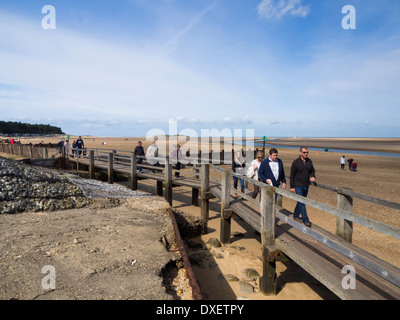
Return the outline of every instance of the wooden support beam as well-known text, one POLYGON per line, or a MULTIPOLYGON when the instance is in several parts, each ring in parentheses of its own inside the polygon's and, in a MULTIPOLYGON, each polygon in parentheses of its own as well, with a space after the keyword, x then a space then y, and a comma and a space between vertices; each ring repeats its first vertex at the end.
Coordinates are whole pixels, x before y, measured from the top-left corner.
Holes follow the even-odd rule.
POLYGON ((204 164, 202 165, 201 174, 201 216, 202 218, 207 220, 208 222, 209 216, 209 195, 208 197, 209 189, 209 173, 210 165, 208 164, 204 164))
MULTIPOLYGON (((113 167, 113 162, 114 156, 112 152, 110 153, 108 153, 108 182, 109 184, 113 184, 114 180, 113 167)), ((79 160, 79 155, 78 158, 79 160)))
POLYGON ((165 198, 170 205, 172 206, 172 163, 171 165, 168 155, 165 160, 165 198))
POLYGON ((231 212, 229 211, 230 207, 230 179, 231 175, 229 171, 224 171, 222 174, 222 183, 221 206, 221 218, 220 239, 221 243, 226 244, 230 244, 231 222, 231 212))
MULTIPOLYGON (((352 242, 353 228, 353 222, 339 217, 337 217, 336 220, 336 235, 340 236, 340 237, 349 242, 352 242)), ((337 199, 337 208, 350 212, 348 213, 352 213, 353 207, 353 199, 351 196, 339 193, 338 192, 337 199)))
POLYGON ((196 188, 192 188, 192 200, 191 202, 193 206, 198 206, 198 204, 199 190, 196 188))
POLYGON ((138 185, 137 168, 137 161, 136 157, 134 153, 132 153, 131 158, 131 166, 130 179, 131 184, 130 186, 132 190, 136 190, 138 189, 138 185))
POLYGON ((157 195, 159 196, 163 196, 163 182, 161 181, 157 181, 157 195))
POLYGON ((90 179, 94 179, 95 177, 94 173, 95 171, 95 167, 94 154, 94 150, 90 150, 89 153, 89 177, 90 179))
POLYGON ((265 186, 261 188, 261 200, 260 204, 261 220, 261 232, 262 252, 263 270, 263 274, 259 279, 260 291, 265 295, 276 295, 276 260, 270 257, 276 255, 275 238, 275 190, 273 187, 265 186))

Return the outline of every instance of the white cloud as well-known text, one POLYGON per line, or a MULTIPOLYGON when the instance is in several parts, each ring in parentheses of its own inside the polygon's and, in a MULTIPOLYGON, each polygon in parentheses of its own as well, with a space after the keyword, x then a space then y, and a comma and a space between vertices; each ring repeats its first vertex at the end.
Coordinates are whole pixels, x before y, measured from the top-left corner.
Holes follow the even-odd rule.
POLYGON ((310 5, 303 6, 301 0, 263 0, 257 7, 257 11, 260 17, 268 19, 272 19, 274 18, 280 20, 283 16, 288 15, 296 16, 305 17, 310 13, 310 5))

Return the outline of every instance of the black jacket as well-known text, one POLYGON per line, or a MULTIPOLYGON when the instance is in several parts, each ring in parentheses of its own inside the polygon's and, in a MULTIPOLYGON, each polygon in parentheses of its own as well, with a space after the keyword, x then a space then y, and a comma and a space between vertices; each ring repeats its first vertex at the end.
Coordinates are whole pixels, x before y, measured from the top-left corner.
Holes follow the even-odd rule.
POLYGON ((134 154, 139 156, 143 156, 145 155, 143 146, 136 146, 134 150, 134 154))
POLYGON ((307 158, 305 162, 303 162, 300 156, 298 158, 294 160, 291 167, 290 180, 290 187, 291 189, 297 187, 305 186, 308 187, 310 183, 309 178, 310 180, 310 176, 315 178, 315 170, 312 163, 311 159, 307 158))

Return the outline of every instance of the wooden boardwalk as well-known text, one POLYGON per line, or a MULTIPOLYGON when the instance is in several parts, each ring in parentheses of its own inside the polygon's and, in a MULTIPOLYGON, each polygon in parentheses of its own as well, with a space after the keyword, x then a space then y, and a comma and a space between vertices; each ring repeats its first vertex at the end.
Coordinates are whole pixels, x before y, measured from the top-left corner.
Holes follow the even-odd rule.
MULTIPOLYGON (((283 262, 291 259, 342 299, 363 300, 400 300, 400 269, 351 244, 352 226, 353 222, 362 224, 396 238, 400 239, 400 230, 356 215, 352 213, 352 203, 345 201, 352 197, 368 198, 370 201, 394 208, 400 209, 400 204, 322 185, 322 187, 338 193, 340 200, 337 208, 295 195, 285 190, 273 188, 258 182, 261 188, 261 201, 259 202, 239 192, 239 199, 235 198, 230 186, 233 173, 205 163, 196 170, 181 170, 181 176, 177 178, 172 175, 173 169, 167 158, 165 165, 158 167, 141 164, 139 165, 146 168, 146 172, 137 172, 136 157, 126 157, 122 163, 113 161, 117 154, 109 154, 108 161, 95 161, 93 151, 88 158, 70 158, 69 161, 88 168, 92 175, 98 169, 108 171, 109 183, 113 183, 113 172, 129 175, 131 179, 131 187, 137 190, 137 180, 150 179, 157 182, 157 193, 164 196, 172 205, 172 188, 177 185, 192 188, 192 203, 197 205, 200 196, 202 218, 208 219, 208 200, 217 197, 221 202, 221 242, 230 243, 230 220, 233 214, 238 216, 254 229, 261 234, 263 255, 263 274, 260 280, 260 289, 265 295, 276 294, 276 262, 283 262), (293 220, 290 212, 280 206, 280 201, 274 201, 276 194, 302 202, 337 216, 339 228, 335 234, 330 233, 315 225, 309 228, 293 220), (210 176, 210 171, 222 176, 218 179, 210 176), (152 172, 147 169, 154 169, 158 172, 152 172)), ((252 179, 251 183, 258 184, 252 179)))

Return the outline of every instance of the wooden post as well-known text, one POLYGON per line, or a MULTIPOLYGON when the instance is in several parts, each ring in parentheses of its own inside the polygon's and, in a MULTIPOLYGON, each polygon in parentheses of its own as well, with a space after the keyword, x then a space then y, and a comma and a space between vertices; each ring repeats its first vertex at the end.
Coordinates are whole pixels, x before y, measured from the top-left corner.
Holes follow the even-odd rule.
POLYGON ((209 190, 209 171, 210 165, 208 164, 204 164, 202 165, 201 174, 201 217, 204 219, 208 220, 209 218, 209 198, 208 194, 209 190))
POLYGON ((48 151, 47 147, 44 147, 43 150, 43 159, 47 159, 48 157, 48 151))
MULTIPOLYGON (((199 190, 196 188, 192 188, 192 205, 197 206, 198 206, 198 204, 199 190)), ((198 171, 199 171, 195 164, 194 163, 192 168, 194 173, 196 173, 194 177, 196 178, 194 179, 199 179, 198 171)))
POLYGON ((109 153, 108 156, 108 182, 109 184, 113 184, 114 180, 113 173, 113 153, 109 153))
POLYGON ((221 220, 220 237, 220 241, 224 244, 230 243, 231 221, 232 210, 230 212, 230 181, 231 175, 229 171, 224 171, 222 175, 222 183, 221 206, 221 220))
POLYGON ((94 157, 94 150, 90 150, 89 153, 89 177, 90 179, 94 179, 95 178, 94 173, 94 166, 95 162, 94 157))
MULTIPOLYGON (((353 222, 342 218, 337 217, 336 222, 336 235, 337 235, 349 242, 352 242, 353 226, 353 222)), ((353 198, 350 196, 338 193, 337 202, 337 208, 350 212, 348 213, 352 213, 353 205, 353 198)))
POLYGON ((29 148, 29 156, 32 160, 33 156, 33 145, 29 145, 28 150, 29 148))
POLYGON ((194 206, 198 206, 198 202, 199 190, 196 188, 192 188, 192 205, 194 206))
POLYGON ((132 153, 131 158, 131 189, 133 190, 137 190, 138 188, 137 170, 137 161, 136 157, 134 153, 132 153))
POLYGON ((166 156, 165 163, 165 198, 172 207, 172 165, 169 160, 169 158, 170 157, 166 156))
POLYGON ((271 253, 276 251, 275 242, 275 189, 268 186, 261 187, 261 200, 260 204, 261 218, 261 233, 262 251, 263 271, 263 275, 259 279, 260 291, 265 295, 276 295, 276 261, 271 258, 271 253))
POLYGON ((159 196, 163 196, 163 182, 161 181, 157 181, 157 195, 159 196))

